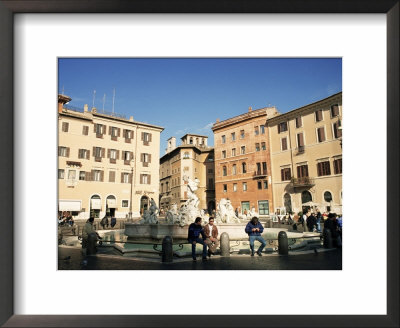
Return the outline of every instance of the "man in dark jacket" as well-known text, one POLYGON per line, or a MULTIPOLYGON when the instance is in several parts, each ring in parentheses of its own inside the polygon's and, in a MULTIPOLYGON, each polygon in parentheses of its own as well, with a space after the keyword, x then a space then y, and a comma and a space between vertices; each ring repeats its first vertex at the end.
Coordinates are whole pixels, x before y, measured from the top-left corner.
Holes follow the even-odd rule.
POLYGON ((262 256, 262 251, 266 244, 265 240, 261 237, 261 233, 262 233, 264 229, 260 222, 259 222, 257 217, 253 217, 250 222, 246 225, 245 232, 249 235, 249 239, 251 252, 251 256, 254 256, 254 240, 258 240, 261 244, 257 252, 258 256, 262 256))
POLYGON ((196 247, 196 243, 199 243, 203 245, 203 249, 202 256, 203 261, 207 260, 207 246, 205 242, 206 238, 203 228, 201 225, 201 217, 197 217, 194 223, 190 224, 189 228, 188 229, 188 240, 192 245, 192 255, 193 261, 196 261, 196 253, 195 255, 196 247), (201 233, 202 239, 198 237, 201 233))

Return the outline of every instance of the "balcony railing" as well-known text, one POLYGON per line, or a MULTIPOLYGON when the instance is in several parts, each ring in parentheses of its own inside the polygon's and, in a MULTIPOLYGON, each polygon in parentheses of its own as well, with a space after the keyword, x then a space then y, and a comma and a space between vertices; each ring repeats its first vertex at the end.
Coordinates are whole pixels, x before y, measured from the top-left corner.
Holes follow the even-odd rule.
POLYGON ((301 154, 305 152, 305 147, 304 146, 300 146, 295 150, 297 150, 297 154, 301 154))
POLYGON ((294 187, 310 187, 315 185, 315 183, 314 178, 307 177, 297 178, 292 177, 290 182, 293 186, 294 187))
POLYGON ((267 171, 258 170, 254 172, 253 175, 254 178, 262 178, 267 176, 267 171))

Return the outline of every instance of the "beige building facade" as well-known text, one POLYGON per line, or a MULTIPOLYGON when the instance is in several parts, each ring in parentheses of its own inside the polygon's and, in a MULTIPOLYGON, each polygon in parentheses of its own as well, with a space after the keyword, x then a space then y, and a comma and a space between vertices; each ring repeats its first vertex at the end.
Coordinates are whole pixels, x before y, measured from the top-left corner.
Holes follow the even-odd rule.
POLYGON ((272 184, 274 204, 275 209, 285 207, 287 211, 300 212, 309 207, 322 211, 342 213, 342 131, 341 127, 342 117, 342 93, 340 92, 324 99, 266 120, 269 132, 272 172, 272 184))
POLYGON ((214 133, 216 182, 215 183, 217 205, 222 198, 229 199, 232 205, 241 214, 247 214, 252 208, 261 216, 268 216, 274 210, 273 203, 273 197, 271 185, 271 163, 268 130, 265 125, 266 119, 278 115, 278 110, 274 107, 268 107, 254 110, 250 107, 248 112, 222 121, 217 120, 212 129, 214 133))
POLYGON ((86 104, 83 109, 73 108, 66 104, 72 99, 64 95, 58 95, 58 120, 59 135, 58 146, 58 194, 59 202, 58 207, 59 213, 66 211, 72 212, 75 219, 86 219, 92 215, 100 218, 107 214, 118 218, 139 217, 141 212, 148 207, 151 198, 158 202, 160 134, 164 128, 154 125, 134 121, 132 116, 128 119, 114 113, 102 113, 93 108, 89 110, 86 104))
POLYGON ((196 193, 199 199, 199 209, 207 210, 211 214, 215 207, 215 194, 214 185, 215 181, 214 172, 214 149, 207 146, 208 136, 192 134, 187 134, 181 138, 181 145, 176 146, 176 137, 171 137, 167 142, 166 154, 160 158, 160 208, 165 212, 170 209, 172 204, 177 204, 179 209, 187 200, 187 185, 182 177, 186 176, 193 180, 198 179, 199 183, 196 193))

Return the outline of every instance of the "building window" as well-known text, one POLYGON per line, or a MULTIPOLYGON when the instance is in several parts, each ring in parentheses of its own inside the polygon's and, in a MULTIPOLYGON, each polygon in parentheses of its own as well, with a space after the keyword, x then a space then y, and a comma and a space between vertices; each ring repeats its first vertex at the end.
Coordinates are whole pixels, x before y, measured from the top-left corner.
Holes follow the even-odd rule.
POLYGON ((325 162, 320 162, 317 164, 317 168, 318 176, 326 176, 331 174, 330 169, 330 162, 328 161, 323 161, 325 162))
POLYGON ((300 148, 304 147, 304 138, 303 133, 298 133, 297 136, 297 142, 298 148, 300 148))
POLYGON ((115 138, 118 137, 118 128, 114 127, 111 127, 111 132, 110 130, 111 136, 111 137, 115 138))
POLYGON ((69 128, 69 123, 67 122, 63 122, 62 125, 62 132, 68 132, 69 128))
POLYGON ((281 149, 282 151, 286 151, 288 149, 287 144, 287 138, 285 137, 281 139, 281 149))
POLYGON ((82 134, 84 135, 88 135, 89 131, 89 126, 83 126, 82 130, 82 134))
POLYGON ((236 148, 233 148, 231 151, 232 156, 236 156, 236 148))
POLYGON ((131 174, 127 173, 122 173, 122 181, 120 182, 125 183, 129 183, 129 175, 131 174))
POLYGON ((266 150, 266 143, 264 142, 261 143, 261 148, 262 150, 266 150))
POLYGON ((80 171, 79 174, 79 180, 86 180, 86 172, 84 171, 80 171))
POLYGON ((258 211, 260 215, 269 215, 269 201, 267 200, 260 200, 262 201, 258 201, 258 211))
POLYGON ((342 137, 342 130, 341 130, 339 122, 337 122, 333 124, 334 136, 336 139, 342 137))
POLYGON ((185 152, 183 158, 185 159, 189 159, 190 157, 189 152, 185 152))
POLYGON ((245 135, 245 131, 244 130, 240 130, 240 139, 244 139, 245 135))
POLYGON ((233 186, 233 192, 237 192, 237 183, 234 183, 233 186))
POLYGON ((64 175, 65 173, 64 169, 58 169, 58 179, 64 179, 64 175))
POLYGON ((261 175, 261 163, 256 163, 257 168, 256 175, 261 175))
POLYGON ((189 143, 189 144, 193 144, 193 138, 190 138, 189 143))
POLYGON ((227 191, 227 184, 223 184, 223 192, 226 193, 227 191))
POLYGON ((332 200, 332 195, 329 191, 325 191, 327 192, 324 192, 324 198, 325 202, 331 202, 332 200))
POLYGON ((255 147, 256 152, 259 152, 260 150, 260 145, 261 144, 257 143, 256 142, 255 147))
POLYGON ((267 163, 266 162, 262 162, 262 171, 265 176, 267 173, 267 163))
POLYGON ((123 151, 123 158, 125 163, 128 164, 129 164, 129 163, 133 158, 132 154, 134 153, 127 151, 123 151))
POLYGON ((269 181, 265 180, 264 179, 263 184, 264 189, 268 189, 268 182, 269 181))
POLYGON ((117 150, 113 149, 109 149, 108 152, 109 152, 108 156, 109 154, 110 162, 112 163, 116 163, 117 157, 117 150))
POLYGON ((213 169, 208 169, 208 173, 213 173, 213 169))
POLYGON ((247 182, 243 182, 242 186, 243 190, 243 191, 247 191, 247 182))
POLYGON ((282 168, 281 171, 281 181, 287 181, 291 180, 291 169, 289 168, 282 168))
POLYGON ((295 120, 296 126, 296 128, 298 128, 302 127, 302 118, 303 117, 299 116, 298 117, 297 116, 295 120))
POLYGON ((227 167, 225 166, 223 166, 223 176, 227 176, 227 167))
POLYGON ((309 176, 308 171, 308 166, 306 163, 305 165, 301 165, 297 166, 297 177, 300 178, 304 178, 309 176))
POLYGON ((255 136, 259 135, 259 128, 257 125, 254 130, 255 136))
POLYGON ((226 140, 226 136, 224 134, 223 136, 222 134, 221 139, 222 144, 225 144, 226 140))
POLYGON ((333 162, 334 170, 334 174, 342 174, 342 158, 338 158, 340 159, 335 159, 333 162))
POLYGON ((245 214, 246 213, 247 215, 250 209, 250 202, 246 201, 242 201, 241 204, 241 208, 242 214, 245 214))
POLYGON ((265 134, 265 126, 264 125, 260 125, 260 134, 265 134))
POLYGON ((245 154, 245 146, 241 146, 241 153, 242 155, 245 154))
POLYGON ((244 161, 242 164, 242 173, 247 173, 246 163, 244 161))
POLYGON ((226 151, 222 151, 222 158, 226 158, 226 151))
POLYGON ((231 132, 231 140, 234 141, 236 140, 236 136, 234 131, 232 134, 231 132))
POLYGON ((284 132, 288 130, 287 126, 287 122, 282 122, 278 124, 278 133, 284 132))
POLYGON ((85 149, 79 149, 78 152, 78 158, 81 159, 89 159, 89 150, 85 149))
POLYGON ((323 115, 322 110, 317 110, 315 113, 315 121, 318 122, 323 120, 323 115))
POLYGON ((94 147, 94 157, 97 158, 101 158, 102 156, 102 148, 100 147, 94 147))
POLYGON ((324 127, 321 127, 317 129, 317 134, 318 142, 320 143, 325 141, 326 140, 325 135, 325 131, 324 127))
POLYGON ((307 203, 312 202, 312 196, 310 192, 308 191, 303 191, 301 195, 302 203, 303 204, 307 203))
POLYGON ((258 190, 262 190, 262 181, 257 181, 257 186, 258 190))
POLYGON ((116 171, 115 173, 115 171, 109 171, 109 182, 115 182, 116 171))
POLYGON ((65 157, 69 157, 69 148, 67 147, 59 146, 58 149, 58 156, 65 157))
POLYGON ((127 200, 122 200, 122 204, 121 204, 123 208, 128 208, 129 206, 129 201, 127 200))
POLYGON ((337 117, 339 114, 339 107, 336 103, 335 105, 331 106, 331 115, 332 119, 333 117, 337 117))
POLYGON ((95 129, 96 137, 102 138, 105 133, 106 126, 102 124, 95 124, 95 129))
POLYGON ((92 181, 95 181, 100 182, 101 180, 101 171, 99 170, 93 170, 92 173, 92 181))
POLYGON ((142 137, 143 145, 144 145, 148 146, 149 144, 152 140, 152 135, 151 133, 143 132, 141 133, 142 137))
POLYGON ((236 175, 237 173, 237 168, 236 164, 233 164, 232 169, 232 175, 236 175))

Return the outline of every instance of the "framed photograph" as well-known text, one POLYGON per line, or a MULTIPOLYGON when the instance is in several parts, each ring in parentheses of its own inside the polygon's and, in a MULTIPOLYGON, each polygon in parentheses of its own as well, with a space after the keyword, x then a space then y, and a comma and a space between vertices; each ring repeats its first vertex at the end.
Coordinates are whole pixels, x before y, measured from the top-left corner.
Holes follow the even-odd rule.
MULTIPOLYGON (((397 212, 399 159, 398 153, 399 105, 398 87, 399 1, 311 1, 306 3, 293 0, 274 2, 235 1, 228 3, 169 2, 105 1, 82 2, 62 1, 6 1, 0 1, 0 52, 2 125, 0 142, 5 155, 1 157, 1 203, 5 211, 0 223, 1 277, 0 323, 5 326, 98 326, 187 326, 191 327, 208 325, 237 327, 242 326, 291 327, 358 326, 395 327, 399 325, 398 306, 398 216, 397 212), (57 159, 55 155, 58 144, 56 108, 58 59, 73 57, 152 57, 165 58, 214 57, 224 58, 341 57, 343 64, 343 105, 346 109, 346 129, 343 147, 345 176, 343 186, 347 244, 341 271, 220 270, 156 271, 80 271, 58 270, 53 219, 57 212, 57 159), (202 305, 202 287, 215 284, 217 306, 202 305), (246 287, 253 280, 259 282, 250 294, 246 287), (199 290, 188 291, 199 283, 199 290)), ((78 71, 76 79, 86 80, 78 71)), ((129 213, 129 201, 123 205, 129 213)), ((62 206, 73 206, 66 200, 62 206)))

